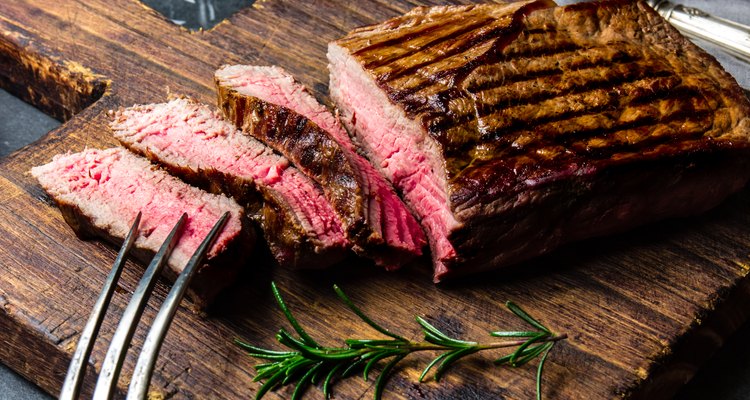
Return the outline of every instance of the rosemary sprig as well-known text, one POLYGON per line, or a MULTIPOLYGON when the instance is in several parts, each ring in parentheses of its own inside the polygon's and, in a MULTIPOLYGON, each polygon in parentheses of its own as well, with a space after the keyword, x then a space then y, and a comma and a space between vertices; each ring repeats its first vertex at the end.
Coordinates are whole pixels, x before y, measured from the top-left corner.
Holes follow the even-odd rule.
POLYGON ((276 335, 277 341, 290 351, 280 351, 260 348, 238 340, 237 344, 247 350, 250 356, 268 361, 254 367, 257 373, 253 381, 264 381, 255 398, 260 399, 271 389, 297 382, 291 399, 299 399, 310 385, 322 384, 322 390, 326 398, 330 398, 333 378, 342 379, 360 371, 364 379, 368 380, 371 370, 382 361, 388 360, 375 381, 374 399, 380 399, 387 380, 396 365, 409 354, 421 351, 435 351, 442 352, 425 367, 418 380, 422 382, 433 369, 433 379, 438 381, 453 364, 464 357, 485 350, 516 347, 515 351, 496 360, 494 364, 519 367, 541 355, 536 378, 537 399, 541 399, 541 389, 543 366, 551 349, 558 340, 566 339, 566 335, 556 335, 512 302, 506 302, 506 307, 517 316, 538 330, 490 332, 491 336, 509 339, 502 341, 484 344, 452 338, 439 330, 419 315, 416 320, 423 330, 425 342, 413 342, 377 324, 361 311, 338 286, 334 285, 334 291, 349 309, 368 325, 388 338, 384 339, 346 339, 344 347, 324 347, 312 338, 297 321, 285 303, 276 285, 272 282, 272 291, 278 304, 297 336, 282 327, 276 335))

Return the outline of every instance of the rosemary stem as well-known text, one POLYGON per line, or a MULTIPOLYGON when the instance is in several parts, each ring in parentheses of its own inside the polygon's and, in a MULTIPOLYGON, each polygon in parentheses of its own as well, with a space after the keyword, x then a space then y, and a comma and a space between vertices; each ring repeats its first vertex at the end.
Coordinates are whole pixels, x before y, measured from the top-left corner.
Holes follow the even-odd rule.
POLYGON ((437 382, 451 366, 465 357, 484 350, 515 348, 494 361, 495 365, 519 367, 542 355, 537 370, 537 399, 541 398, 543 368, 549 352, 556 342, 567 338, 567 334, 556 334, 535 319, 514 303, 506 301, 506 307, 515 315, 536 329, 530 330, 490 331, 490 337, 506 340, 484 343, 457 339, 441 331, 420 315, 415 318, 422 329, 423 341, 414 342, 379 325, 358 308, 340 288, 334 285, 334 289, 339 298, 366 324, 388 338, 362 339, 346 339, 342 347, 330 347, 322 346, 308 334, 295 318, 285 303, 276 285, 272 283, 272 291, 277 302, 293 329, 289 330, 281 328, 276 337, 277 341, 288 349, 283 351, 262 348, 239 342, 251 356, 264 360, 256 369, 255 381, 265 381, 255 396, 258 400, 274 388, 296 382, 293 399, 301 397, 308 386, 321 382, 326 399, 330 397, 330 386, 335 379, 348 377, 360 369, 366 381, 373 367, 380 363, 385 363, 375 382, 374 399, 379 400, 393 367, 411 353, 421 351, 434 351, 439 353, 423 370, 419 378, 420 383, 431 373, 437 382))
MULTIPOLYGON (((520 339, 518 340, 494 342, 485 344, 481 344, 477 343, 474 347, 481 350, 495 349, 520 346, 528 341, 528 339, 520 339)), ((446 346, 441 346, 425 342, 420 342, 416 343, 409 343, 402 347, 404 349, 408 349, 413 351, 445 350, 446 346)), ((546 338, 539 340, 538 343, 552 342, 556 342, 567 338, 567 334, 560 334, 558 335, 550 336, 546 338)))
MULTIPOLYGON (((509 347, 514 347, 519 346, 527 342, 529 339, 521 339, 519 340, 509 341, 495 342, 477 346, 479 348, 483 350, 488 349, 493 349, 509 347)), ((556 342, 567 338, 567 334, 558 334, 560 335, 555 335, 544 338, 538 341, 538 343, 552 342, 556 342)))

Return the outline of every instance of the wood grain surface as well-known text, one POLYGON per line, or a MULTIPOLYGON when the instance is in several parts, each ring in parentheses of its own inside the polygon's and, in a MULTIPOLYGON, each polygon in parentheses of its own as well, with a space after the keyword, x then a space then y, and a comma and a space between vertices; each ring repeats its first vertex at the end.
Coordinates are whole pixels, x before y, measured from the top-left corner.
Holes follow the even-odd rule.
MULTIPOLYGON (((617 236, 577 243, 508 271, 479 276, 442 286, 433 286, 427 259, 419 260, 398 273, 388 273, 353 257, 330 271, 302 272, 274 269, 263 255, 255 256, 238 283, 224 293, 207 318, 180 308, 161 352, 151 390, 155 397, 231 399, 252 397, 260 385, 252 382, 254 362, 232 343, 235 338, 274 348, 274 333, 285 323, 270 294, 270 280, 276 280, 303 325, 324 344, 337 345, 340 338, 376 336, 336 301, 331 285, 337 282, 362 309, 389 328, 416 340, 420 336, 413 317, 420 314, 442 329, 461 338, 487 340, 490 330, 526 328, 502 306, 511 298, 554 331, 570 335, 549 354, 543 391, 546 399, 668 398, 699 366, 749 315, 750 191, 744 190, 704 216, 652 225, 617 236)), ((407 1, 276 0, 260 1, 209 31, 192 33, 174 25, 136 0, 103 1, 16 0, 0 2, 0 85, 67 123, 0 162, 0 360, 51 393, 57 393, 80 331, 115 256, 115 249, 99 242, 78 240, 28 171, 59 153, 116 144, 107 127, 110 108, 165 100, 169 94, 185 94, 213 104, 212 71, 225 63, 278 64, 297 76, 323 101, 327 101, 326 43, 354 27, 391 17, 424 3, 407 1)), ((388 383, 385 399, 534 399, 535 364, 515 370, 494 367, 490 362, 497 354, 479 355, 455 366, 440 383, 415 383, 431 353, 407 358, 388 383)), ((144 266, 128 264, 102 332, 109 339, 144 266)), ((373 384, 354 377, 334 386, 336 399, 371 398, 373 384)), ((160 283, 143 319, 150 323, 169 286, 160 283)), ((102 340, 95 349, 87 390, 91 388, 107 344, 102 340)), ((120 386, 125 387, 136 356, 129 354, 120 386)), ((136 332, 134 350, 139 348, 146 330, 143 326, 136 332)), ((269 398, 288 398, 291 387, 269 394, 269 398)), ((308 398, 323 398, 318 389, 311 389, 308 398)))

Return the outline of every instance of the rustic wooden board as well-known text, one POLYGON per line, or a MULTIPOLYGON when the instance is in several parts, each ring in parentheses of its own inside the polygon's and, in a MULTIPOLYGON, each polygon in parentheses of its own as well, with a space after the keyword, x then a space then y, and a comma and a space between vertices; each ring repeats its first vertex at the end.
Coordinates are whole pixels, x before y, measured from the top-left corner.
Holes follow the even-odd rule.
MULTIPOLYGON (((247 398, 257 390, 251 361, 232 342, 237 336, 265 346, 273 346, 273 334, 284 322, 270 295, 270 280, 277 281, 304 325, 325 344, 337 344, 336 338, 373 335, 338 303, 329 287, 336 281, 375 319, 413 339, 419 335, 412 316, 422 314, 439 327, 462 338, 486 338, 488 330, 524 328, 501 304, 512 298, 555 331, 571 336, 552 351, 545 376, 545 396, 550 399, 663 398, 674 392, 730 333, 748 318, 750 237, 750 191, 745 190, 705 215, 688 220, 670 221, 612 237, 576 244, 519 267, 516 272, 492 274, 437 287, 431 283, 428 263, 424 259, 399 272, 387 273, 356 259, 329 271, 305 273, 274 269, 260 258, 253 261, 239 283, 225 293, 208 319, 180 309, 163 348, 152 387, 153 394, 190 398, 247 398)), ((139 103, 165 100, 169 93, 187 94, 207 102, 213 102, 212 72, 223 63, 279 64, 295 74, 325 101, 327 75, 324 45, 351 28, 399 14, 422 2, 372 0, 353 2, 334 0, 299 2, 283 0, 261 1, 210 31, 190 34, 136 1, 77 1, 18 0, 0 2, 0 85, 67 122, 44 138, 0 161, 0 331, 3 335, 0 360, 52 393, 57 392, 80 331, 116 252, 102 243, 78 241, 53 205, 27 171, 58 153, 115 144, 106 127, 108 109, 139 103)), ((516 370, 494 368, 487 357, 478 356, 455 367, 441 383, 415 384, 428 355, 407 359, 388 385, 387 398, 432 399, 533 399, 535 369, 531 366, 516 370)), ((143 266, 130 264, 113 302, 111 315, 122 312, 143 266)), ((372 395, 372 383, 353 378, 336 386, 337 398, 367 398, 372 395)), ((144 320, 150 322, 168 287, 160 284, 146 311, 144 320)), ((101 342, 94 351, 94 365, 97 369, 106 346, 101 342)), ((109 338, 116 324, 109 317, 102 330, 109 338)), ((136 331, 136 349, 143 339, 145 327, 136 331)), ((291 394, 288 387, 270 395, 283 398, 291 394)), ((132 371, 134 356, 126 359, 126 377, 132 371)), ((319 390, 310 390, 310 398, 322 398, 319 390)), ((93 384, 94 372, 89 374, 88 391, 93 384)))

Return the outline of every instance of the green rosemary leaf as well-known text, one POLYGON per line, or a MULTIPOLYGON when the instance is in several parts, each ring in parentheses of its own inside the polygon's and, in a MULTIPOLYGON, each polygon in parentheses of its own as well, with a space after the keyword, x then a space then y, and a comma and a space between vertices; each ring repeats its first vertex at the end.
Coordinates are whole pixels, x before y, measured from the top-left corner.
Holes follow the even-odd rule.
MULTIPOLYGON (((258 364, 253 366, 253 368, 257 371, 261 371, 268 368, 272 368, 277 366, 278 364, 275 362, 270 362, 268 363, 258 364)), ((248 353, 248 355, 253 356, 252 353, 248 353)))
POLYGON ((303 342, 295 338, 287 331, 282 327, 277 334, 276 338, 279 343, 291 348, 301 353, 306 353, 310 347, 303 342))
POLYGON ((301 377, 298 382, 292 395, 292 400, 298 400, 302 398, 302 396, 311 383, 312 377, 316 372, 323 364, 323 362, 318 362, 301 377))
POLYGON ((286 358, 297 354, 297 352, 280 351, 276 351, 262 348, 251 345, 242 341, 238 339, 235 339, 235 343, 248 352, 248 356, 249 355, 256 358, 261 358, 270 360, 274 360, 278 359, 281 360, 286 358))
POLYGON ((326 376, 323 382, 323 386, 322 388, 324 395, 326 399, 330 398, 330 383, 332 379, 335 375, 344 365, 343 363, 338 363, 332 368, 326 376))
POLYGON ((378 353, 369 360, 365 366, 363 372, 363 379, 368 381, 369 376, 369 372, 373 366, 383 359, 392 357, 401 353, 397 351, 385 351, 387 352, 378 353))
POLYGON ((493 361, 494 364, 499 365, 503 365, 508 364, 512 354, 507 354, 509 355, 506 355, 493 361))
POLYGON ((518 348, 513 354, 510 359, 509 364, 513 366, 517 366, 516 361, 519 357, 523 356, 525 350, 532 345, 548 337, 549 336, 545 334, 541 334, 527 340, 525 343, 518 347, 518 348))
POLYGON ((382 393, 388 378, 392 370, 396 364, 406 357, 406 354, 402 354, 397 356, 393 359, 387 364, 385 366, 378 377, 375 384, 374 397, 375 400, 380 400, 382 396, 382 393))
POLYGON ((360 358, 361 360, 365 361, 369 360, 374 357, 381 353, 377 352, 379 351, 369 351, 361 353, 360 358))
POLYGON ((305 349, 304 354, 311 358, 319 360, 328 361, 332 361, 347 360, 359 355, 361 352, 356 349, 338 348, 326 348, 322 349, 305 349))
POLYGON ((269 391, 275 387, 281 382, 283 378, 285 373, 283 369, 278 371, 273 375, 266 380, 266 381, 261 387, 256 395, 256 400, 261 398, 269 391))
POLYGON ((271 362, 267 363, 261 364, 255 366, 255 371, 259 372, 256 376, 260 375, 264 373, 269 370, 272 370, 281 368, 285 366, 287 364, 276 362, 271 362))
POLYGON ((525 353, 521 355, 512 363, 509 364, 514 367, 518 367, 522 366, 527 363, 531 360, 537 357, 544 351, 546 346, 550 344, 548 341, 548 343, 540 344, 534 347, 528 348, 523 352, 525 353))
POLYGON ((305 359, 300 358, 296 360, 286 367, 285 376, 284 380, 280 384, 281 387, 289 383, 298 376, 301 369, 307 367, 308 371, 311 366, 321 362, 315 362, 305 359))
POLYGON ((246 353, 253 357, 269 360, 269 362, 280 361, 282 361, 291 357, 293 357, 299 354, 299 352, 290 352, 289 354, 283 355, 279 355, 273 356, 275 355, 258 354, 254 352, 250 351, 246 353))
POLYGON ((424 330, 426 331, 423 331, 425 341, 427 342, 438 346, 451 348, 453 347, 442 338, 429 331, 424 330))
POLYGON ((438 367, 435 373, 434 377, 435 381, 439 381, 448 368, 453 364, 459 359, 474 353, 479 350, 476 348, 470 347, 450 352, 448 356, 443 359, 441 363, 438 367))
POLYGON ((360 353, 356 349, 344 348, 320 348, 310 347, 292 337, 289 333, 282 329, 277 335, 277 339, 280 343, 296 350, 301 355, 316 360, 332 361, 350 358, 359 354, 360 353))
POLYGON ((542 372, 544 369, 544 364, 547 360, 547 356, 549 355, 549 351, 555 346, 555 342, 550 342, 546 344, 547 348, 544 350, 544 354, 542 354, 542 357, 539 361, 539 365, 536 371, 536 400, 542 400, 542 372))
POLYGON ((262 348, 254 346, 241 340, 236 337, 235 343, 245 350, 250 351, 257 354, 278 355, 286 355, 290 353, 285 351, 276 351, 262 348))
POLYGON ((283 360, 295 354, 299 354, 297 352, 293 352, 289 355, 285 355, 271 356, 263 354, 264 353, 247 352, 247 356, 248 355, 255 358, 259 358, 272 361, 275 360, 283 360))
POLYGON ((435 338, 440 339, 445 339, 450 340, 450 338, 444 334, 426 320, 420 316, 416 316, 415 318, 418 323, 422 326, 425 332, 434 335, 435 338))
POLYGON ((310 346, 316 347, 320 347, 315 340, 310 337, 294 317, 291 312, 286 305, 275 283, 272 281, 272 291, 277 303, 296 332, 297 332, 304 343, 310 346))
POLYGON ((316 369, 313 374, 311 378, 311 383, 315 385, 316 385, 320 382, 320 378, 325 371, 323 367, 324 365, 325 367, 326 363, 322 361, 321 366, 321 367, 316 369))
POLYGON ((546 333, 551 333, 546 327, 536 320, 514 303, 511 301, 506 301, 506 307, 512 312, 528 323, 541 330, 546 333))
POLYGON ((334 290, 338 296, 348 307, 352 311, 364 322, 377 331, 385 335, 393 338, 399 340, 406 342, 408 340, 400 336, 391 332, 385 328, 379 325, 373 321, 362 312, 348 297, 338 286, 334 284, 333 287, 334 290))
POLYGON ((424 328, 425 338, 428 342, 451 347, 472 346, 478 345, 476 342, 469 342, 451 338, 436 328, 423 318, 418 316, 415 318, 419 324, 424 328))
POLYGON ((261 370, 256 369, 257 373, 255 379, 253 380, 258 381, 266 379, 267 379, 274 375, 278 372, 284 370, 284 366, 282 365, 277 365, 272 367, 264 368, 261 370))
POLYGON ((423 382, 425 377, 433 367, 451 354, 452 353, 448 352, 442 354, 434 359, 425 367, 420 376, 418 380, 419 382, 423 382))
POLYGON ((406 344, 407 342, 399 340, 387 339, 378 340, 362 339, 349 339, 345 341, 347 346, 358 349, 363 348, 377 348, 381 346, 392 346, 400 344, 406 344))
POLYGON ((358 359, 353 362, 342 372, 341 377, 341 378, 345 378, 351 376, 364 362, 365 364, 365 359, 358 359))
POLYGON ((540 333, 539 332, 531 331, 497 331, 493 332, 490 332, 490 336, 497 337, 511 337, 526 338, 536 336, 540 333))
POLYGON ((555 342, 548 342, 546 345, 546 349, 540 360, 537 371, 536 384, 537 400, 542 400, 542 375, 544 366, 548 355, 550 351, 554 346, 555 342))

